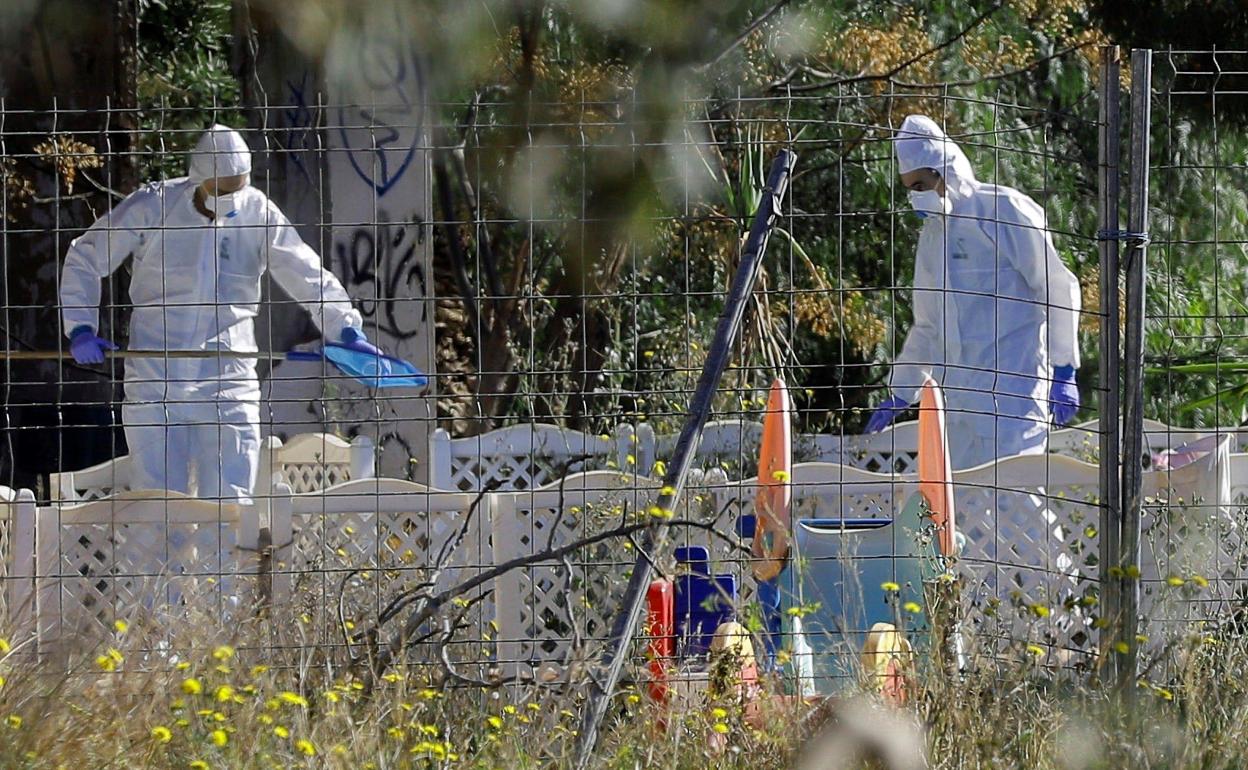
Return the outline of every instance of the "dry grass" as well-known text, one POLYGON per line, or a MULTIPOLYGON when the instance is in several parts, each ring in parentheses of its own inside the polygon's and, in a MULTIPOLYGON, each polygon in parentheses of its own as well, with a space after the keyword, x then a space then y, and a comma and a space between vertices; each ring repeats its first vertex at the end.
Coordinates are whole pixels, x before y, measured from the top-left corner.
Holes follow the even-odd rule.
MULTIPOLYGON (((331 663, 342 651, 305 645, 312 635, 299 617, 274 617, 223 629, 202 618, 189 619, 173 634, 158 638, 138 627, 122 627, 89 651, 81 642, 72 655, 37 662, 29 645, 0 644, 0 766, 31 768, 240 768, 263 767, 390 768, 553 768, 569 766, 579 715, 576 697, 556 688, 463 686, 451 684, 440 667, 420 665, 389 673, 372 693, 331 663)), ((746 725, 740 703, 728 695, 665 715, 633 689, 621 692, 599 746, 597 767, 615 768, 931 767, 936 768, 1231 768, 1243 766, 1248 748, 1248 648, 1233 621, 1215 627, 1193 627, 1172 646, 1167 670, 1150 669, 1147 682, 1128 695, 1107 694, 1089 674, 1047 668, 1021 644, 978 651, 968 672, 948 673, 930 660, 923 662, 918 691, 910 706, 892 711, 866 695, 837 700, 822 730, 809 712, 777 707, 768 712, 761 729, 746 725)))

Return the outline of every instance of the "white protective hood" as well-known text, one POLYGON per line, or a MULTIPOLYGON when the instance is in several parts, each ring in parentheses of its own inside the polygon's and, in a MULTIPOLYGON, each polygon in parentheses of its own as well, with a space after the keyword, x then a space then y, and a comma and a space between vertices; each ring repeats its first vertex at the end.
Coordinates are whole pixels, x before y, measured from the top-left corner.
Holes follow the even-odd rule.
POLYGON ((202 135, 190 155, 188 174, 189 180, 195 184, 199 184, 210 178, 227 177, 249 174, 251 170, 251 155, 250 150, 239 132, 228 127, 218 124, 213 126, 202 135))
POLYGON ((897 156, 899 173, 904 174, 922 168, 932 168, 945 180, 947 193, 953 199, 966 199, 973 194, 976 179, 969 160, 958 145, 947 137, 943 130, 930 118, 924 115, 909 115, 903 122, 894 140, 897 156))

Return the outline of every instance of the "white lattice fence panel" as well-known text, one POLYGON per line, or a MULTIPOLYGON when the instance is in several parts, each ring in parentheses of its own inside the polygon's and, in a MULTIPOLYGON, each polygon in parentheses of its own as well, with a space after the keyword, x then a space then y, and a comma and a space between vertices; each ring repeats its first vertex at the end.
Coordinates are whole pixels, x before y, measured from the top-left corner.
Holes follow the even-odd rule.
POLYGON ((1062 457, 1054 469, 1055 459, 1042 456, 1011 458, 989 467, 955 474, 958 527, 967 540, 959 563, 970 630, 984 640, 1000 637, 1002 643, 1025 641, 1056 647, 1065 662, 1073 662, 1069 655, 1090 652, 1096 640, 1092 625, 1098 561, 1099 491, 1096 468, 1062 457))
MULTIPOLYGON (((490 507, 488 495, 478 502, 475 495, 441 492, 422 485, 395 479, 365 479, 331 487, 318 493, 279 498, 279 506, 289 504, 291 527, 291 547, 282 551, 280 569, 288 571, 291 585, 280 584, 283 597, 287 592, 309 618, 320 643, 338 644, 375 624, 396 598, 432 582, 436 589, 448 588, 471 572, 490 563, 488 545, 481 533, 488 525, 490 507)), ((480 640, 484 631, 479 617, 492 614, 492 604, 486 603, 474 616, 475 624, 463 636, 480 640)))
POLYGON ((480 436, 452 439, 443 430, 436 431, 432 439, 433 483, 440 488, 467 491, 487 489, 505 491, 536 489, 560 477, 590 470, 614 468, 632 470, 649 468, 650 450, 639 445, 638 435, 627 425, 618 426, 614 436, 596 436, 550 425, 535 424, 510 426, 480 436))
POLYGON ((253 509, 194 500, 164 492, 134 494, 133 499, 117 498, 71 506, 55 506, 39 509, 37 574, 39 633, 47 641, 110 632, 115 620, 162 623, 193 614, 215 616, 220 622, 250 610, 256 559, 256 521, 253 509))
MULTIPOLYGON (((585 654, 608 632, 636 555, 616 539, 582 548, 565 561, 542 560, 518 569, 498 581, 499 662, 510 670, 539 676, 542 666, 565 667, 575 654, 585 654)), ((593 471, 568 477, 541 489, 498 496, 493 537, 495 558, 498 563, 547 551, 616 525, 638 512, 644 515, 659 485, 652 480, 611 471, 593 471)))

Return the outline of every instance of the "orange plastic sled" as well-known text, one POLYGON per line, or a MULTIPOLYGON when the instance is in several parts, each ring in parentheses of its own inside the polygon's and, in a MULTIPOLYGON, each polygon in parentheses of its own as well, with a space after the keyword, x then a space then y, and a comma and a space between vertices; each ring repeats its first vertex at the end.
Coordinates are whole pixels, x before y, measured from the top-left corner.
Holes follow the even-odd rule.
POLYGON ((919 491, 926 500, 933 522, 937 528, 938 540, 941 556, 950 557, 955 553, 955 542, 956 520, 951 467, 949 457, 943 396, 936 382, 928 377, 921 388, 919 408, 919 444, 918 459, 919 491))
POLYGON ((751 547, 754 576, 760 581, 772 580, 783 570, 790 551, 790 515, 791 489, 789 483, 792 464, 791 441, 791 421, 792 409, 785 383, 777 377, 771 385, 763 427, 758 468, 759 490, 755 499, 756 531, 751 547))

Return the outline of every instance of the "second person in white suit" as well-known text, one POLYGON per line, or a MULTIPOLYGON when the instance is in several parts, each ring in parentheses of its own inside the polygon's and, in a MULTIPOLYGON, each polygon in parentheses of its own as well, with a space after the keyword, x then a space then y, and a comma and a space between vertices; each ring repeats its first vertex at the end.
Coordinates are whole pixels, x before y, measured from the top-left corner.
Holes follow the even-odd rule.
POLYGON ((870 417, 868 432, 881 430, 917 399, 918 390, 927 374, 944 386, 952 466, 969 468, 1003 456, 1043 452, 1051 419, 1061 425, 1071 421, 1080 406, 1074 375, 1080 364, 1077 329, 1082 297, 1076 277, 1063 263, 1049 235, 1043 210, 1032 199, 1012 188, 977 181, 966 155, 929 117, 914 114, 905 119, 894 141, 900 173, 914 210, 924 217, 917 250, 913 290, 914 323, 893 365, 889 384, 892 394, 870 417))

